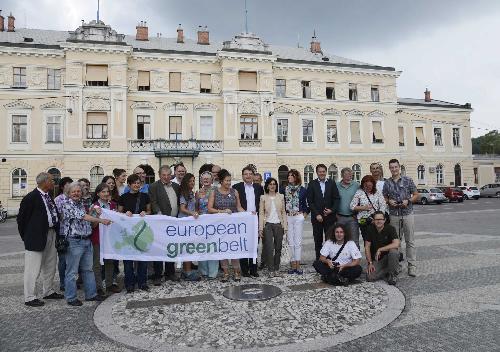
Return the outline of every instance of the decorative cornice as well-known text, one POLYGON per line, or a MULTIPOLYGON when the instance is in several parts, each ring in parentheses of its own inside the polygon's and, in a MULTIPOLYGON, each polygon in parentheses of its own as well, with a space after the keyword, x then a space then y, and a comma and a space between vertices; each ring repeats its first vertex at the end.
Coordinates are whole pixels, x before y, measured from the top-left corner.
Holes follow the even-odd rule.
POLYGON ((364 116, 364 113, 356 109, 354 109, 352 110, 346 111, 345 114, 347 116, 364 116))
POLYGON ((251 100, 246 100, 244 101, 239 103, 238 106, 238 113, 243 114, 260 114, 260 105, 258 102, 251 100))
POLYGON ((163 110, 178 111, 184 111, 188 110, 188 106, 184 104, 180 103, 168 103, 163 105, 163 110))
POLYGON ((367 116, 371 117, 386 116, 387 114, 379 110, 375 110, 367 114, 367 116))
POLYGON ((318 114, 318 111, 315 109, 309 107, 305 107, 297 111, 298 114, 318 114))
POLYGON ((62 104, 55 101, 51 101, 41 105, 40 108, 42 110, 64 110, 66 109, 65 105, 62 104))
POLYGON ((204 110, 217 111, 218 109, 219 108, 215 105, 210 103, 199 103, 201 104, 196 104, 194 107, 195 110, 204 110))
POLYGON ((335 109, 327 109, 322 112, 322 115, 334 115, 338 116, 341 115, 341 112, 335 109))
POLYGON ((278 107, 274 109, 274 113, 286 113, 293 114, 294 112, 293 110, 285 106, 278 106, 278 107))
POLYGON ((15 101, 4 105, 5 109, 11 110, 18 109, 27 109, 32 110, 33 108, 33 106, 23 101, 15 101))
POLYGON ((136 102, 131 105, 131 109, 135 110, 139 109, 143 109, 156 110, 157 108, 158 107, 154 104, 150 102, 145 101, 143 102, 136 102))

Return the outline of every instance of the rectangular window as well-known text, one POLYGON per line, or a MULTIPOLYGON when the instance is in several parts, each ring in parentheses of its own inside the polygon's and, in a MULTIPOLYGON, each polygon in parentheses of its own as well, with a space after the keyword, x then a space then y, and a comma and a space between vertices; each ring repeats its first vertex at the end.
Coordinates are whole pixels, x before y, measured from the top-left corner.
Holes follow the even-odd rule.
POLYGON ((303 142, 313 142, 313 136, 314 136, 313 132, 313 127, 314 121, 311 119, 303 119, 302 122, 302 134, 303 142))
POLYGON ((52 89, 57 90, 61 88, 61 70, 59 69, 50 69, 50 67, 47 71, 47 89, 52 89))
POLYGON ((138 90, 141 91, 150 91, 150 71, 138 71, 138 90))
POLYGON ((338 141, 337 125, 337 121, 335 120, 327 120, 327 142, 333 143, 337 143, 338 141))
POLYGON ((404 129, 404 127, 402 126, 398 126, 399 142, 399 146, 401 147, 405 146, 404 129))
POLYGON ((358 100, 357 95, 357 85, 355 84, 349 84, 349 100, 352 101, 356 101, 358 100))
POLYGON ((239 71, 239 90, 244 91, 257 91, 257 72, 239 71))
POLYGON ((453 146, 456 147, 461 147, 460 129, 458 128, 453 128, 452 130, 453 146))
POLYGON ((200 74, 200 93, 211 93, 212 86, 211 79, 211 75, 209 74, 200 74))
POLYGON ((352 143, 358 144, 361 143, 360 125, 360 121, 350 121, 351 142, 352 143))
POLYGON ((383 143, 383 137, 382 126, 382 122, 380 121, 372 121, 372 127, 373 131, 372 142, 375 143, 383 143))
POLYGON ((478 185, 476 184, 480 183, 478 181, 478 168, 473 168, 474 178, 474 184, 478 185))
POLYGON ((27 87, 26 82, 26 67, 14 67, 13 70, 13 87, 18 88, 25 88, 27 87))
POLYGON ((108 86, 108 65, 87 65, 86 68, 86 78, 85 78, 87 86, 108 86))
POLYGON ((277 142, 288 142, 288 119, 277 119, 277 142))
POLYGON ((434 146, 443 146, 442 139, 442 129, 440 128, 434 128, 434 146))
POLYGON ((87 139, 108 139, 108 128, 107 113, 99 112, 88 112, 87 115, 87 139))
POLYGON ((179 72, 170 72, 169 75, 169 91, 172 92, 180 92, 181 90, 181 73, 179 72))
POLYGON ((310 81, 301 81, 302 91, 302 97, 305 98, 311 98, 311 92, 310 85, 310 81))
POLYGON ((137 139, 150 139, 151 137, 151 120, 149 115, 137 115, 137 139))
POLYGON ((213 140, 213 127, 214 129, 213 122, 213 117, 211 116, 200 116, 200 139, 203 140, 213 140))
POLYGON ((495 178, 495 183, 500 183, 500 167, 496 167, 494 168, 495 178))
POLYGON ((174 140, 182 140, 182 117, 180 116, 170 116, 169 119, 169 139, 174 140))
POLYGON ((254 140, 258 139, 258 124, 257 117, 255 116, 241 116, 240 119, 240 139, 243 140, 254 140))
POLYGON ((46 138, 46 142, 49 143, 61 143, 61 117, 59 116, 48 116, 47 119, 46 134, 47 132, 46 138))
POLYGON ((425 144, 423 127, 417 127, 415 128, 416 140, 416 146, 424 146, 425 144))
POLYGON ((12 142, 19 143, 27 143, 27 116, 25 115, 13 115, 12 118, 12 142))
POLYGON ((286 95, 286 80, 284 79, 276 79, 275 81, 275 85, 276 97, 279 97, 284 98, 286 95))
POLYGON ((372 102, 379 102, 379 87, 377 86, 372 86, 371 89, 371 98, 372 102))
POLYGON ((335 90, 334 83, 327 83, 326 90, 326 99, 331 100, 335 100, 335 90))

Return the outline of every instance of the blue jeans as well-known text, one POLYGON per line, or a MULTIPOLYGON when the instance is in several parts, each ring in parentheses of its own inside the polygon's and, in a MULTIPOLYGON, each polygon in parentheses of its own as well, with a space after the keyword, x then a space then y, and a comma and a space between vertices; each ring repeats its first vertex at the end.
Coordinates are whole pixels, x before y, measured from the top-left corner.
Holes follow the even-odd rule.
POLYGON ((216 278, 218 274, 219 265, 219 261, 217 260, 209 260, 205 261, 199 261, 198 264, 199 271, 201 275, 206 276, 210 278, 216 278))
POLYGON ((126 289, 134 289, 136 282, 139 289, 147 284, 147 268, 148 262, 142 261, 137 261, 137 275, 134 271, 134 261, 128 260, 124 260, 124 270, 125 274, 124 283, 126 289))
POLYGON ((82 278, 84 287, 85 299, 90 299, 96 296, 96 286, 94 274, 92 269, 93 265, 93 249, 90 239, 84 240, 80 239, 68 238, 69 244, 67 251, 65 255, 66 259, 65 286, 65 298, 69 303, 77 299, 77 287, 76 282, 80 268, 80 274, 82 278))
POLYGON ((65 280, 66 262, 65 253, 59 253, 58 251, 58 269, 60 282, 59 286, 62 291, 65 287, 65 280))

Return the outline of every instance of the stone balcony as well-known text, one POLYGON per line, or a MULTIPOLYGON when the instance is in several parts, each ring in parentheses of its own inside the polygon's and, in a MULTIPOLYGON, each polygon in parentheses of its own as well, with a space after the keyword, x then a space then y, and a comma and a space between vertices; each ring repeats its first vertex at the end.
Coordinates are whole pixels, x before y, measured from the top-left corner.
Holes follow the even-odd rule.
POLYGON ((89 148, 93 149, 98 148, 100 149, 105 148, 110 148, 110 140, 104 139, 86 139, 88 140, 83 140, 82 144, 83 148, 87 149, 89 148))
POLYGON ((200 152, 222 152, 223 146, 223 141, 217 140, 168 140, 164 139, 146 140, 141 140, 135 139, 133 140, 129 140, 129 152, 154 152, 156 157, 183 157, 181 156, 197 157, 200 152))

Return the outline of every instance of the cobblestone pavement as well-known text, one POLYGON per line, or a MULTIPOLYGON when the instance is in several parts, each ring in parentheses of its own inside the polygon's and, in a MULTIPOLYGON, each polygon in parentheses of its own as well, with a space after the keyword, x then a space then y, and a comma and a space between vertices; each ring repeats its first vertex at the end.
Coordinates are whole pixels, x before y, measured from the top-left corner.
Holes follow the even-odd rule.
MULTIPOLYGON (((403 270, 397 286, 406 297, 406 306, 402 314, 388 326, 371 334, 335 347, 317 351, 355 351, 376 349, 387 351, 500 351, 500 338, 498 332, 500 320, 500 231, 498 217, 500 213, 500 199, 480 200, 481 209, 470 210, 472 201, 457 205, 448 205, 444 208, 432 207, 417 209, 417 232, 418 278, 408 278, 403 270)), ((23 257, 17 233, 7 229, 16 228, 10 220, 0 227, 0 351, 130 351, 135 350, 110 339, 98 330, 94 323, 94 314, 97 304, 88 302, 77 308, 69 307, 63 302, 47 302, 44 307, 34 309, 23 306, 23 257)), ((310 225, 305 232, 305 257, 310 258, 313 252, 310 225)))

